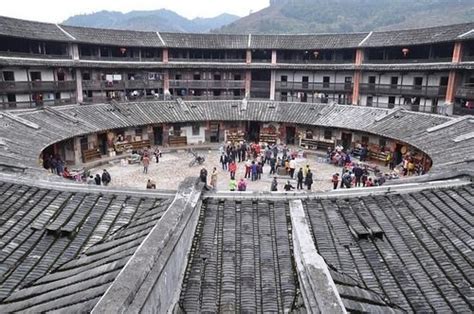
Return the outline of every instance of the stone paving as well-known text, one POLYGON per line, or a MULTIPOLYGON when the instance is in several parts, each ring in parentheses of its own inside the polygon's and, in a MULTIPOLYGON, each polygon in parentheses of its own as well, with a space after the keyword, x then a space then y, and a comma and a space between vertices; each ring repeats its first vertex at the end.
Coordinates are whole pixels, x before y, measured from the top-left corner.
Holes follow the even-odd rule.
MULTIPOLYGON (((111 175, 112 181, 109 186, 116 187, 127 187, 141 189, 146 189, 147 180, 150 179, 156 183, 157 189, 166 190, 177 189, 179 184, 187 177, 192 176, 198 176, 202 167, 205 167, 208 171, 208 181, 210 181, 210 177, 213 167, 216 167, 218 171, 218 178, 217 191, 227 191, 230 178, 230 173, 222 169, 219 160, 220 155, 218 150, 207 150, 198 152, 207 159, 202 166, 199 166, 189 167, 189 162, 194 158, 185 151, 180 152, 164 153, 160 159, 159 163, 154 162, 154 157, 149 167, 147 175, 143 173, 143 167, 141 164, 123 165, 117 161, 113 163, 96 168, 91 169, 91 174, 102 173, 102 169, 107 169, 111 175)), ((312 192, 319 192, 331 190, 332 188, 331 178, 334 173, 341 172, 341 168, 326 163, 322 157, 312 155, 307 158, 297 158, 297 170, 301 167, 309 164, 312 172, 314 183, 312 187, 312 192)), ((261 180, 253 182, 246 178, 247 184, 247 191, 270 191, 271 182, 274 176, 269 175, 270 169, 270 165, 264 165, 263 174, 261 180)), ((278 187, 279 191, 283 191, 283 187, 287 180, 291 181, 293 186, 296 188, 296 180, 290 180, 290 176, 278 176, 278 187)), ((236 180, 238 181, 245 176, 245 167, 243 162, 237 164, 236 180)), ((383 167, 379 167, 384 171, 383 167)))

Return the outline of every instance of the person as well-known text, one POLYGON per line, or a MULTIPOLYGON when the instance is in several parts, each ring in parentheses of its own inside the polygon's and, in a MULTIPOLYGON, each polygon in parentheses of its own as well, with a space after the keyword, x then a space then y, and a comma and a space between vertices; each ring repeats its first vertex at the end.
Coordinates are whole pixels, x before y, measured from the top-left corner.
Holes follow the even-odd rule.
POLYGON ((215 166, 213 169, 212 175, 211 173, 211 179, 210 184, 215 190, 217 187, 217 170, 215 166))
POLYGON ((159 163, 159 160, 161 156, 161 152, 160 152, 159 148, 157 148, 154 153, 155 157, 156 163, 159 163))
POLYGON ((336 190, 339 182, 339 173, 335 173, 332 177, 333 189, 336 190))
POLYGON ((72 176, 69 171, 67 167, 65 167, 63 171, 62 176, 67 179, 71 179, 72 177, 72 176))
POLYGON ((95 178, 94 179, 96 185, 101 185, 101 178, 100 174, 96 174, 95 178))
POLYGON ((274 157, 273 156, 270 160, 270 173, 268 174, 273 175, 276 173, 276 161, 274 157))
POLYGON ((355 185, 356 187, 360 187, 361 185, 361 179, 364 171, 363 170, 359 165, 355 165, 353 168, 353 172, 355 177, 355 185))
POLYGON ((252 181, 256 181, 257 180, 258 172, 257 174, 258 168, 257 170, 257 165, 254 160, 253 162, 252 160, 251 167, 251 179, 252 181))
POLYGON ((366 187, 373 187, 374 185, 372 178, 369 178, 367 182, 366 183, 366 187))
POLYGON ((287 191, 287 192, 292 190, 295 189, 291 184, 290 181, 287 181, 287 182, 284 187, 284 190, 287 191))
POLYGON ((278 191, 278 186, 277 177, 274 177, 274 178, 271 184, 271 190, 272 192, 277 191, 278 191))
POLYGON ((303 188, 303 181, 304 179, 303 168, 300 168, 298 173, 297 174, 297 188, 298 190, 302 190, 303 188))
POLYGON ((238 191, 246 191, 247 185, 244 179, 245 178, 241 178, 238 184, 238 191))
POLYGON ((156 189, 156 183, 155 183, 149 179, 148 179, 146 187, 148 189, 156 189))
POLYGON ((296 168, 297 167, 295 158, 292 158, 289 163, 290 172, 290 176, 293 180, 294 176, 294 175, 296 168))
POLYGON ((306 177, 308 173, 309 169, 310 171, 310 167, 311 166, 307 165, 306 166, 303 170, 304 177, 306 177))
POLYGON ((309 191, 311 190, 311 187, 313 183, 313 175, 310 169, 309 168, 305 179, 305 183, 309 191))
POLYGON ((231 191, 235 191, 237 187, 237 183, 235 179, 236 178, 231 178, 229 182, 229 190, 231 191))
POLYGON ((144 170, 143 168, 143 173, 146 174, 148 173, 148 168, 150 163, 150 159, 149 159, 148 155, 144 155, 142 162, 143 164, 144 170))
POLYGON ((220 157, 220 162, 222 166, 223 171, 224 170, 227 170, 227 162, 228 160, 226 155, 223 151, 220 157))
POLYGON ((235 178, 235 176, 237 169, 237 165, 234 160, 232 160, 228 167, 230 173, 230 177, 233 178, 235 178))
POLYGON ((207 181, 208 171, 204 168, 202 168, 200 172, 200 181, 206 184, 207 186, 207 181))
POLYGON ((251 159, 247 159, 247 161, 245 163, 245 176, 244 176, 247 180, 247 178, 251 178, 251 168, 252 164, 250 160, 251 159))
POLYGON ((352 184, 352 180, 351 173, 350 174, 349 170, 345 170, 345 171, 341 179, 341 188, 351 188, 352 184))
POLYGON ((87 183, 88 185, 92 185, 95 184, 94 176, 92 175, 90 175, 87 179, 87 183))
POLYGON ((102 181, 102 182, 104 186, 108 186, 108 185, 111 181, 111 177, 107 170, 105 169, 103 170, 102 179, 101 177, 102 181))

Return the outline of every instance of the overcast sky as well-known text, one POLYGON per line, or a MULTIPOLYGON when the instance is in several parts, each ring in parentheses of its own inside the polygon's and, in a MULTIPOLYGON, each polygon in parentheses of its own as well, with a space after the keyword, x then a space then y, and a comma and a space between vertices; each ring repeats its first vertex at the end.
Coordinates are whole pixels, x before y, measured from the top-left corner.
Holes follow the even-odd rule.
POLYGON ((269 5, 269 0, 3 0, 0 7, 0 15, 18 18, 47 22, 58 23, 63 21, 73 15, 96 12, 103 10, 126 12, 134 10, 154 10, 164 8, 174 11, 188 18, 201 17, 212 17, 225 12, 243 16, 247 16, 252 9, 253 13, 269 5))

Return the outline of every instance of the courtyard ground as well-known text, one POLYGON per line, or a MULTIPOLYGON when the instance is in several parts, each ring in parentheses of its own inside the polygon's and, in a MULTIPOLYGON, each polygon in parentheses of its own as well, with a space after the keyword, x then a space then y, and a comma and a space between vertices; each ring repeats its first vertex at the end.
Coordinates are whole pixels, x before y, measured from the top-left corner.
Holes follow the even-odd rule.
MULTIPOLYGON (((154 162, 154 157, 150 164, 147 175, 143 173, 143 166, 139 164, 124 165, 118 161, 99 167, 91 169, 91 174, 102 173, 102 169, 107 169, 111 175, 112 179, 110 186, 115 187, 127 187, 139 189, 146 189, 147 180, 150 179, 156 183, 157 189, 173 190, 178 188, 179 184, 187 177, 193 176, 198 177, 202 167, 206 168, 208 172, 208 182, 213 168, 216 167, 218 171, 218 178, 217 191, 228 191, 228 186, 230 178, 229 172, 222 169, 219 160, 220 154, 218 150, 207 150, 198 152, 207 159, 202 166, 189 167, 189 162, 194 158, 185 151, 178 152, 163 153, 162 157, 158 163, 154 162)), ((307 158, 297 158, 297 170, 301 167, 308 165, 313 173, 314 183, 312 187, 312 191, 317 192, 327 191, 332 189, 331 177, 336 172, 341 173, 341 168, 326 163, 323 157, 311 155, 307 158)), ((270 191, 271 182, 274 176, 269 176, 270 166, 265 164, 261 180, 255 181, 247 180, 247 191, 270 191)), ((296 188, 296 180, 291 180, 289 176, 278 176, 279 191, 283 191, 283 187, 287 180, 291 181, 293 186, 296 188)), ((245 176, 245 166, 242 161, 237 167, 236 180, 238 181, 245 176)))

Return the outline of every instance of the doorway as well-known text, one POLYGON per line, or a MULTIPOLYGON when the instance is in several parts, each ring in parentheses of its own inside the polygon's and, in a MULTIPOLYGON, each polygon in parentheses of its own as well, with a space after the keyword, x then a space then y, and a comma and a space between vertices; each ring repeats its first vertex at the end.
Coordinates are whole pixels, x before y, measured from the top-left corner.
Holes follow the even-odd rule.
POLYGON ((289 145, 295 145, 296 129, 295 127, 286 127, 286 143, 289 145))
POLYGON ((259 141, 260 133, 260 122, 254 121, 249 121, 248 123, 247 134, 247 138, 249 142, 257 142, 259 141))
POLYGON ((341 140, 343 148, 346 150, 352 147, 352 133, 347 133, 343 132, 341 136, 341 140))
POLYGON ((158 126, 153 128, 154 138, 154 145, 161 146, 163 145, 163 128, 162 126, 158 126))
POLYGON ((219 142, 219 138, 220 132, 219 133, 220 127, 219 123, 215 122, 211 122, 210 125, 210 142, 213 143, 217 143, 219 142))
POLYGON ((107 133, 103 133, 98 135, 98 139, 99 147, 101 155, 106 155, 107 153, 107 133))

